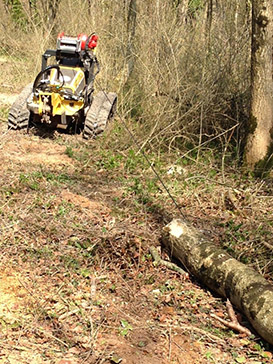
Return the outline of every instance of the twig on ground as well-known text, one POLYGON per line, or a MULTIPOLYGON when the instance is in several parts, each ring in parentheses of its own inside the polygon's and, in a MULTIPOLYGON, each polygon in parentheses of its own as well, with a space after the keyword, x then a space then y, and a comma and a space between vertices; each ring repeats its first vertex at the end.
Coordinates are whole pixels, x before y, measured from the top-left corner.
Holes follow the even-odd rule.
POLYGON ((46 337, 50 338, 58 342, 64 346, 68 348, 69 346, 69 344, 68 344, 62 340, 52 334, 51 334, 40 329, 36 329, 46 337))
POLYGON ((66 319, 71 316, 78 313, 80 310, 78 307, 77 309, 75 309, 69 312, 63 313, 65 314, 60 315, 58 319, 62 321, 62 320, 66 319))
POLYGON ((263 275, 263 273, 260 267, 258 259, 256 257, 255 262, 256 262, 255 266, 260 274, 263 275))
POLYGON ((221 318, 216 315, 212 314, 210 316, 215 319, 217 320, 225 326, 234 330, 238 332, 246 334, 248 336, 252 335, 251 334, 250 330, 249 330, 241 325, 236 318, 236 322, 232 321, 231 322, 221 318))
POLYGON ((234 310, 232 305, 229 299, 227 299, 226 305, 228 316, 229 314, 229 317, 233 323, 235 323, 239 324, 239 323, 234 310))
POLYGON ((172 341, 171 332, 171 328, 170 328, 168 333, 169 345, 168 360, 172 359, 171 358, 171 349, 172 341))
POLYGON ((173 263, 162 259, 159 254, 157 250, 154 246, 152 246, 148 248, 154 260, 155 265, 162 265, 181 274, 182 275, 186 278, 190 277, 189 276, 189 274, 181 268, 177 266, 177 265, 173 263))
POLYGON ((261 241, 261 242, 264 246, 272 251, 273 251, 273 245, 264 241, 261 241))
MULTIPOLYGON (((180 322, 179 326, 173 325, 172 324, 172 329, 183 330, 189 332, 193 331, 204 336, 211 341, 216 342, 221 342, 219 343, 224 344, 226 343, 225 340, 222 339, 217 336, 207 332, 208 331, 206 331, 195 326, 194 326, 187 324, 181 324, 180 322)), ((162 325, 161 323, 160 327, 166 327, 166 325, 162 325)))

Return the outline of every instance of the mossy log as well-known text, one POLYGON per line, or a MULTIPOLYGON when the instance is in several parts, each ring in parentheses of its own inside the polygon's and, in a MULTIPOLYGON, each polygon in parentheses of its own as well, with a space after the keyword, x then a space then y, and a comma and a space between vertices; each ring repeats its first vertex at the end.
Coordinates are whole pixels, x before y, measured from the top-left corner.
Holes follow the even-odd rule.
POLYGON ((271 344, 273 344, 273 285, 269 284, 263 277, 251 268, 233 258, 224 250, 216 246, 206 238, 198 231, 187 223, 179 219, 175 219, 165 227, 162 238, 162 242, 169 251, 170 254, 181 262, 187 270, 204 284, 212 290, 216 292, 221 296, 229 299, 233 305, 239 309, 248 319, 259 335, 271 344))

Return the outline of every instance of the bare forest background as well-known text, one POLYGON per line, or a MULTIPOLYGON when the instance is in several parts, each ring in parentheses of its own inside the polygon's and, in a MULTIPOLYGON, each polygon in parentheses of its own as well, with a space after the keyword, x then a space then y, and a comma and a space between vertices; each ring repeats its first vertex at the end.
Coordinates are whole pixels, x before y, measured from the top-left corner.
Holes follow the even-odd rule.
MULTIPOLYGON (((120 111, 125 118, 133 122, 132 126, 143 147, 178 149, 215 146, 223 153, 229 152, 233 162, 240 162, 245 139, 250 100, 251 12, 251 1, 195 0, 159 0, 139 1, 135 0, 111 1, 39 0, 31 1, 5 0, 0 3, 1 23, 0 41, 2 50, 14 59, 14 73, 17 84, 23 85, 32 81, 40 68, 40 57, 45 49, 55 47, 57 34, 62 31, 73 36, 83 32, 89 33, 95 31, 100 37, 97 55, 101 63, 101 73, 98 79, 97 90, 101 87, 118 92, 120 111), (24 68, 18 63, 18 59, 25 60, 24 68)), ((128 142, 127 136, 123 141, 119 140, 119 144, 128 142)))

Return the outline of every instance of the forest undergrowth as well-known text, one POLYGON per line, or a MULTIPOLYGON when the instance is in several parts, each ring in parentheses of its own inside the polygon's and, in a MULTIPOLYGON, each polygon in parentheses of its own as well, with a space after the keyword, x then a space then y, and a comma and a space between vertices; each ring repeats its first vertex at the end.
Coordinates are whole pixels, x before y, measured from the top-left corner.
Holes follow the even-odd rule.
MULTIPOLYGON (((1 156, 1 296, 0 303, 1 339, 0 362, 7 363, 140 363, 269 363, 272 359, 271 347, 254 335, 248 338, 225 327, 210 317, 212 313, 227 319, 225 302, 202 287, 192 277, 186 279, 164 267, 154 265, 149 249, 152 245, 157 247, 163 258, 169 259, 159 245, 162 228, 172 217, 178 216, 178 212, 142 155, 133 146, 128 150, 111 147, 126 135, 117 119, 100 138, 90 142, 83 142, 80 136, 55 133, 41 137, 33 129, 29 135, 25 134, 6 132, 6 123, 2 121, 1 156)), ((272 217, 271 213, 272 187, 264 180, 259 181, 250 176, 240 177, 236 168, 225 164, 224 168, 215 152, 208 148, 197 155, 195 151, 177 160, 177 153, 148 154, 151 161, 188 220, 215 242, 243 262, 251 265, 271 280, 272 217)), ((245 319, 238 313, 239 321, 249 328, 245 319)), ((5 119, 6 105, 2 110, 1 118, 5 119)))

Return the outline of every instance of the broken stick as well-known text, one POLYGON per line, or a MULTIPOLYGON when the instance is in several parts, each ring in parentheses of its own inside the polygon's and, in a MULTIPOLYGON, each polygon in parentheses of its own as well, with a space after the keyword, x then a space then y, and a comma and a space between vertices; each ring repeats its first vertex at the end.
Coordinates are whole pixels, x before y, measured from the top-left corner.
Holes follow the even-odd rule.
POLYGON ((152 246, 148 248, 154 260, 155 265, 162 265, 181 274, 182 275, 186 278, 190 277, 189 276, 189 274, 175 264, 173 263, 162 259, 159 254, 157 250, 154 246, 152 246))

